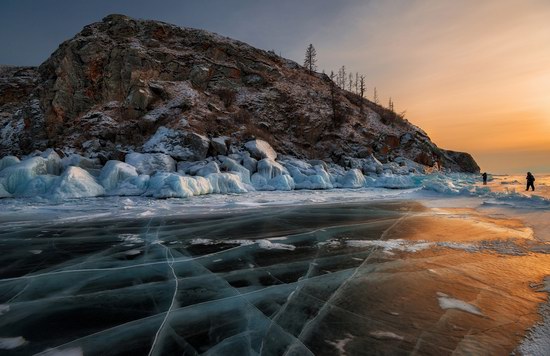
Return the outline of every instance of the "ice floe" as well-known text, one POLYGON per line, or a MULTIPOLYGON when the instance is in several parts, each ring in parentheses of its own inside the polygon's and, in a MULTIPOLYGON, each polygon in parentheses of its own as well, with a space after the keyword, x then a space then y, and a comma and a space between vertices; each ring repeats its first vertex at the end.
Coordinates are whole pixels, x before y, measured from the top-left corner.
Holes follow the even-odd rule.
POLYGON ((0 337, 0 349, 7 350, 9 350, 17 348, 26 344, 27 340, 23 337, 21 336, 17 336, 19 337, 0 337))
POLYGON ((442 292, 438 292, 437 294, 439 305, 443 310, 451 309, 455 309, 481 316, 483 315, 479 308, 471 304, 458 299, 453 298, 442 292))

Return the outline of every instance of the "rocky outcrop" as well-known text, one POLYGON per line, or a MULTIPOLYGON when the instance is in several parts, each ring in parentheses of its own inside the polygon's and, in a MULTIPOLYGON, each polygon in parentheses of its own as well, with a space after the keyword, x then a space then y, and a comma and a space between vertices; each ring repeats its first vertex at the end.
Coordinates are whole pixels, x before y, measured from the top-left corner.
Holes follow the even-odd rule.
POLYGON ((450 150, 444 150, 443 152, 449 157, 451 161, 456 163, 456 167, 449 167, 456 171, 462 171, 472 173, 480 173, 480 168, 474 159, 469 153, 452 151, 450 150))
MULTIPOLYGON (((73 38, 65 42, 38 68, 0 68, 0 156, 12 154, 20 155, 48 147, 57 147, 60 153, 78 153, 101 160, 120 159, 128 152, 155 153, 167 154, 177 160, 202 160, 209 155, 230 154, 241 149, 244 143, 254 139, 265 140, 280 154, 343 164, 372 156, 383 163, 402 157, 429 166, 475 172, 477 166, 470 155, 444 151, 438 148, 423 131, 389 110, 351 93, 334 87, 326 75, 318 73, 311 74, 303 67, 272 52, 262 51, 244 43, 201 30, 183 28, 160 22, 133 19, 122 15, 109 15, 100 22, 87 26, 73 38)), ((251 159, 259 160, 273 157, 258 155, 256 150, 250 150, 251 159)))

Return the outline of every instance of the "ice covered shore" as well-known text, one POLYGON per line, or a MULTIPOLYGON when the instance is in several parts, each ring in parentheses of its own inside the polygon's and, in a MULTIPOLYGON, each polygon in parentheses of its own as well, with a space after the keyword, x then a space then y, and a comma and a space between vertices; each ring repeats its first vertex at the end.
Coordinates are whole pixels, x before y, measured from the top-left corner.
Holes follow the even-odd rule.
POLYGON ((307 161, 288 156, 278 155, 265 141, 255 140, 247 143, 242 151, 227 155, 220 155, 200 161, 186 161, 176 162, 171 156, 161 153, 144 153, 132 152, 125 155, 125 162, 113 160, 101 165, 99 160, 72 154, 61 158, 55 150, 51 149, 24 157, 7 156, 0 159, 0 198, 29 198, 42 201, 59 202, 69 199, 109 196, 130 196, 160 198, 184 198, 213 194, 237 194, 262 191, 280 191, 376 188, 420 190, 425 192, 456 196, 479 196, 488 202, 531 208, 550 208, 550 200, 537 195, 527 196, 508 188, 504 191, 495 191, 479 184, 479 178, 476 174, 453 173, 434 170, 427 172, 426 167, 399 156, 392 162, 383 164, 372 156, 362 159, 351 159, 346 168, 336 164, 313 160, 307 161))
POLYGON ((225 156, 221 155, 196 162, 176 162, 171 156, 161 153, 130 153, 125 156, 125 162, 112 160, 102 166, 97 159, 92 159, 73 154, 61 158, 52 148, 26 157, 5 156, 0 161, 0 198, 38 197, 56 201, 65 199, 102 196, 147 196, 157 198, 185 198, 197 195, 243 193, 254 191, 287 191, 304 189, 317 190, 372 187, 396 189, 422 187, 428 190, 458 192, 466 188, 460 184, 474 182, 476 177, 465 174, 453 176, 464 182, 459 183, 455 178, 453 184, 441 173, 426 175, 425 167, 407 159, 400 157, 384 165, 372 156, 364 159, 353 159, 346 168, 321 161, 306 161, 287 156, 279 156, 265 141, 255 140, 247 143, 243 151, 225 156))

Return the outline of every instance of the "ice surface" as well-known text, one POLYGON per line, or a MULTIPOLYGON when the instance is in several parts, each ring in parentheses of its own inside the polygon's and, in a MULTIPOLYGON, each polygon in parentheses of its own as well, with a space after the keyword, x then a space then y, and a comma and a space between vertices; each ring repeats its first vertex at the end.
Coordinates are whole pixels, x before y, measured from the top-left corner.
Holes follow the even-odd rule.
POLYGON ((17 348, 23 345, 27 342, 23 337, 19 336, 20 337, 0 337, 0 351, 1 349, 5 350, 9 350, 17 348))
POLYGON ((403 340, 404 338, 403 336, 396 334, 392 332, 386 331, 377 330, 375 331, 370 332, 370 335, 378 339, 388 339, 403 340))
POLYGON ((394 250, 407 251, 411 252, 415 252, 429 248, 435 244, 429 242, 419 241, 409 241, 401 239, 391 239, 389 240, 347 240, 346 244, 353 247, 361 247, 374 246, 383 248, 384 252, 390 253, 394 250))
POLYGON ((471 304, 458 299, 453 298, 444 293, 438 292, 437 294, 440 307, 445 310, 450 309, 455 309, 467 312, 476 315, 483 316, 483 313, 479 309, 479 308, 471 304))
MULTIPOLYGON (((464 345, 477 345, 472 353, 504 354, 502 349, 490 349, 515 339, 515 333, 524 330, 524 324, 515 325, 533 313, 525 306, 540 301, 525 290, 525 280, 535 280, 531 263, 542 264, 547 255, 530 251, 525 257, 500 255, 490 244, 480 242, 470 251, 450 249, 441 244, 409 239, 411 234, 387 241, 387 236, 406 231, 402 225, 413 215, 426 216, 427 210, 415 203, 400 200, 419 190, 391 190, 372 188, 319 191, 253 192, 243 195, 196 196, 191 199, 154 200, 141 197, 107 197, 68 201, 57 206, 43 202, 30 205, 19 200, 2 200, 0 220, 0 246, 2 250, 0 276, 0 337, 22 337, 29 342, 15 349, 20 354, 74 350, 81 355, 114 353, 153 354, 360 354, 362 350, 377 350, 386 354, 410 354, 419 346, 419 353, 463 352, 464 345), (451 295, 479 296, 475 306, 440 293, 446 305, 470 313, 479 304, 485 319, 438 307, 440 299, 433 298, 440 289, 451 295), (512 281, 509 270, 526 275, 512 281), (501 268, 513 260, 522 262, 507 269, 501 268), (494 313, 500 304, 510 313, 494 313), (508 287, 515 282, 520 286, 516 291, 508 287)), ((157 172, 148 186, 156 191, 201 193, 201 182, 211 182, 210 176, 231 177, 242 184, 237 174, 217 173, 204 178, 157 172)))

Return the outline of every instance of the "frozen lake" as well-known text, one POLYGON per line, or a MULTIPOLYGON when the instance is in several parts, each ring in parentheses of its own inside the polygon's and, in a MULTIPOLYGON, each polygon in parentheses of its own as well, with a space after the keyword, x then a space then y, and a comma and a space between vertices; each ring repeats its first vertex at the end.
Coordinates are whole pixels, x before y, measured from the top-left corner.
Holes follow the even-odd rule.
POLYGON ((514 218, 514 212, 472 198, 444 200, 430 196, 419 202, 414 191, 378 190, 248 194, 244 196, 209 196, 202 199, 157 201, 138 198, 97 198, 58 205, 5 201, 0 223, 0 348, 5 355, 52 354, 88 355, 161 354, 263 355, 450 354, 509 354, 521 344, 525 353, 542 355, 547 351, 543 324, 529 334, 528 330, 542 320, 549 286, 544 280, 550 273, 550 245, 539 238, 527 219, 514 218))

